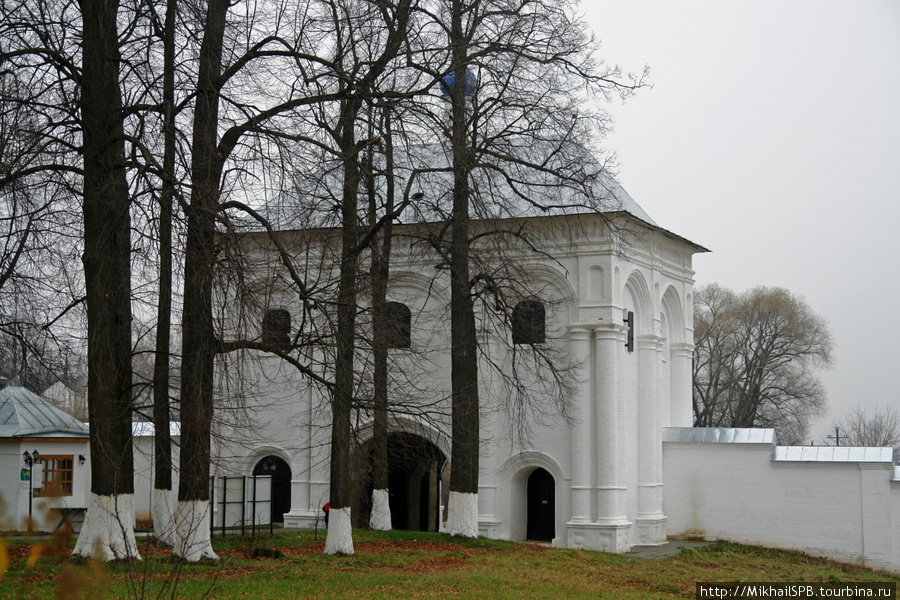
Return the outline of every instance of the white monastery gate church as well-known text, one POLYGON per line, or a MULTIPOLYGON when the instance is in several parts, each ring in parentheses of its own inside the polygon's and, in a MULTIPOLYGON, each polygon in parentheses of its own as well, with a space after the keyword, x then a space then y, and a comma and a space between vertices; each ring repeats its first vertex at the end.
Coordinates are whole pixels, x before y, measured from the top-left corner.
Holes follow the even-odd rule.
MULTIPOLYGON (((559 546, 624 552, 634 545, 665 541, 667 518, 663 508, 662 428, 691 426, 692 288, 692 254, 706 250, 657 226, 621 188, 615 185, 617 212, 511 219, 505 229, 525 228, 538 253, 503 241, 524 281, 506 290, 513 324, 483 316, 494 300, 485 303, 480 318, 481 441, 479 489, 479 531, 487 537, 517 540, 545 539, 559 546), (555 374, 536 358, 535 353, 554 354, 555 374)), ((443 518, 450 450, 449 428, 449 285, 446 273, 435 270, 436 255, 422 251, 418 226, 398 226, 387 297, 407 339, 390 352, 392 416, 390 420, 390 493, 395 528, 437 530, 443 518)), ((290 473, 289 510, 282 516, 287 527, 313 528, 329 491, 329 413, 326 393, 276 356, 259 353, 241 372, 258 408, 246 444, 224 443, 219 449, 221 474, 250 474, 264 459, 290 473)), ((305 317, 301 305, 281 282, 281 269, 263 235, 259 234, 255 289, 266 289, 256 314, 225 317, 257 329, 262 337, 294 336, 305 317)), ((371 482, 367 488, 368 444, 371 437, 371 413, 359 411, 353 525, 367 525, 371 482)), ((286 247, 306 249, 316 261, 339 248, 338 231, 327 230, 281 231, 286 247)), ((489 262, 511 260, 485 248, 478 267, 500 269, 489 262)))
MULTIPOLYGON (((618 186, 612 186, 616 207, 606 213, 532 217, 491 222, 491 227, 527 233, 530 246, 502 236, 478 236, 489 224, 473 222, 478 245, 472 269, 480 343, 481 446, 478 503, 478 531, 489 538, 548 540, 555 546, 624 552, 635 545, 664 543, 669 535, 689 535, 794 549, 900 572, 900 471, 894 470, 890 448, 777 447, 773 430, 692 429, 691 391, 693 255, 707 250, 660 227, 618 186), (495 302, 500 287, 505 302, 495 302)), ((243 236, 243 275, 221 281, 221 325, 237 339, 255 339, 277 345, 308 338, 300 363, 312 366, 307 374, 268 351, 222 354, 218 369, 219 396, 213 446, 216 482, 253 474, 273 475, 273 519, 293 528, 323 527, 322 506, 329 501, 330 410, 327 390, 314 380, 331 380, 330 339, 315 337, 329 330, 301 303, 265 234, 243 236)), ((389 351, 389 492, 393 528, 438 531, 446 517, 450 448, 449 282, 437 256, 427 249, 428 225, 396 225, 387 307, 396 332, 389 351)), ((333 284, 340 246, 339 231, 328 228, 279 231, 280 242, 292 251, 310 286, 333 284)), ((367 527, 370 512, 372 413, 363 406, 354 416, 352 525, 367 527)), ((371 351, 366 339, 367 309, 361 308, 358 398, 371 398, 371 351)), ((138 480, 136 494, 138 514, 149 485, 138 480)), ((212 499, 215 523, 229 509, 212 499)))

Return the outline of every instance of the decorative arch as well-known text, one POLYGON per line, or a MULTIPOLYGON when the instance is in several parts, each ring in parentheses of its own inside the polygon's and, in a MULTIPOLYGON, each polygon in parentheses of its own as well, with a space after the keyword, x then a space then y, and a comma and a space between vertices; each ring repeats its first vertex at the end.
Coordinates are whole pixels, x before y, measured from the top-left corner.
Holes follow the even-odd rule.
POLYGON ((256 447, 246 455, 244 457, 241 462, 241 467, 240 474, 250 476, 258 462, 267 456, 275 456, 285 461, 290 468, 292 472, 297 472, 295 466, 292 462, 290 455, 283 449, 279 447, 268 445, 262 445, 256 447))
POLYGON ((604 268, 598 265, 594 265, 588 268, 588 299, 594 302, 602 301, 605 297, 606 287, 604 268))
POLYGON ((562 323, 569 323, 574 319, 577 302, 577 295, 574 288, 565 273, 554 267, 541 263, 532 263, 527 265, 528 278, 535 283, 541 283, 548 287, 551 294, 544 294, 542 300, 549 301, 558 306, 562 323))
POLYGON ((685 312, 678 293, 674 286, 670 285, 666 289, 662 297, 661 302, 662 310, 665 315, 668 327, 668 331, 661 332, 668 339, 670 343, 680 343, 684 341, 685 335, 685 322, 684 318, 685 312))
POLYGON ((628 291, 634 303, 635 321, 636 332, 643 334, 652 332, 651 322, 654 317, 653 305, 649 287, 641 271, 635 270, 629 276, 623 289, 628 291))
MULTIPOLYGON (((293 472, 287 462, 283 458, 270 453, 260 460, 253 469, 252 476, 265 476, 270 478, 269 502, 268 506, 272 522, 284 523, 284 514, 291 510, 291 484, 293 472)), ((255 480, 252 489, 255 494, 258 489, 255 480)))
POLYGON ((527 538, 528 481, 533 472, 542 468, 553 478, 555 498, 554 528, 558 535, 562 530, 565 520, 563 508, 566 500, 563 485, 565 479, 563 470, 553 458, 541 452, 533 451, 523 451, 509 458, 498 471, 498 480, 503 494, 498 500, 505 504, 505 512, 508 516, 510 540, 523 540, 527 538))
MULTIPOLYGON (((422 350, 424 344, 433 343, 436 332, 442 328, 447 321, 441 319, 449 305, 449 294, 437 280, 421 273, 409 271, 399 271, 391 274, 387 289, 387 310, 392 306, 402 305, 406 307, 402 319, 403 325, 399 328, 398 335, 389 346, 395 348, 415 348, 422 350)), ((439 334, 437 339, 443 339, 439 334)), ((397 321, 395 325, 401 324, 397 321)))
MULTIPOLYGON (((395 418, 389 420, 388 435, 388 493, 392 525, 393 529, 432 531, 439 531, 442 518, 439 508, 445 503, 446 479, 449 475, 449 465, 450 449, 449 440, 429 427, 411 419, 395 418)), ((354 527, 364 527, 368 525, 372 507, 372 497, 373 485, 372 474, 374 462, 372 441, 373 427, 370 422, 360 432, 361 443, 352 453, 351 482, 351 504, 354 527)))
MULTIPOLYGON (((451 442, 449 437, 443 433, 428 425, 412 418, 398 415, 389 417, 388 428, 389 432, 406 433, 419 436, 435 445, 448 459, 451 455, 451 442)), ((367 442, 373 437, 373 421, 370 420, 360 427, 357 434, 361 445, 367 442)))
POLYGON ((449 290, 433 278, 421 273, 413 271, 398 271, 392 272, 388 285, 388 295, 389 299, 407 303, 413 297, 423 299, 426 304, 429 298, 442 305, 449 302, 449 290), (396 292, 405 289, 414 292, 413 296, 405 298, 396 292))

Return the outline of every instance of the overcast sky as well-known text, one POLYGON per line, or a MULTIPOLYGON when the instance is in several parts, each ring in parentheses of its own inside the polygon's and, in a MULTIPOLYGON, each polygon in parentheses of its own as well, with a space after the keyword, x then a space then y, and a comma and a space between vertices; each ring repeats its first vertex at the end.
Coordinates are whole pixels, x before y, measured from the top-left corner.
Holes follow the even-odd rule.
POLYGON ((900 1, 890 0, 585 0, 581 7, 601 43, 604 60, 636 73, 649 64, 653 86, 624 103, 610 105, 617 129, 605 144, 618 155, 620 182, 658 224, 713 251, 694 258, 697 284, 718 282, 739 292, 757 285, 782 286, 803 295, 814 310, 829 320, 837 346, 836 369, 823 374, 832 410, 812 431, 819 444, 831 419, 858 403, 873 407, 884 403, 900 409, 900 322, 900 116, 900 1))

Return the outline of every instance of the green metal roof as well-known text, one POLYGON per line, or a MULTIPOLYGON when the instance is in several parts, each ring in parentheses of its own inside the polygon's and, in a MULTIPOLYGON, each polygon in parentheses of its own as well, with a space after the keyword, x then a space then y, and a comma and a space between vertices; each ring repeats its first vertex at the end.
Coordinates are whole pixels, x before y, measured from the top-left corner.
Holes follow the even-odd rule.
POLYGON ((8 386, 0 390, 0 438, 37 436, 60 437, 88 437, 89 433, 88 425, 55 407, 48 400, 22 387, 8 386))

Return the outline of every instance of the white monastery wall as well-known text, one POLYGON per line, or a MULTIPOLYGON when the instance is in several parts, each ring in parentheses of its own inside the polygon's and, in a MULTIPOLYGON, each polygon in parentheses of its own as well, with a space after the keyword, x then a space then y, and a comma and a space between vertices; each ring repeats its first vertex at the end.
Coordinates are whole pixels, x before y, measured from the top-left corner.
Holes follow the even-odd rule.
POLYGON ((900 570, 900 554, 895 544, 900 516, 900 483, 893 479, 892 451, 888 448, 776 447, 773 430, 688 430, 669 429, 663 447, 663 462, 665 490, 664 510, 668 518, 668 535, 700 536, 712 539, 719 538, 744 543, 806 551, 811 554, 896 571, 900 570), (697 439, 701 434, 712 440, 718 435, 721 441, 676 441, 697 439))
MULTIPOLYGON (((154 428, 152 423, 136 422, 132 424, 132 446, 134 466, 134 495, 135 521, 151 520, 154 500, 155 455, 154 440, 154 428)), ((171 499, 173 506, 177 504, 177 496, 180 453, 180 423, 172 423, 170 429, 173 469, 171 499)))

